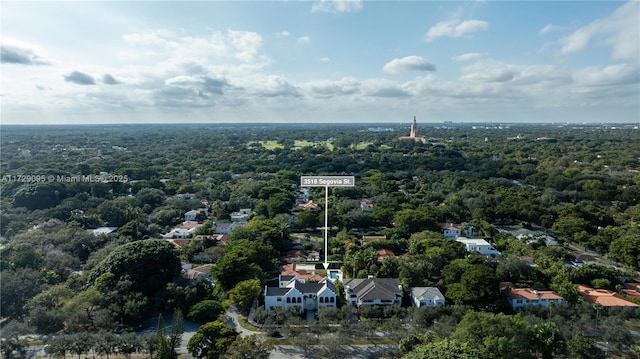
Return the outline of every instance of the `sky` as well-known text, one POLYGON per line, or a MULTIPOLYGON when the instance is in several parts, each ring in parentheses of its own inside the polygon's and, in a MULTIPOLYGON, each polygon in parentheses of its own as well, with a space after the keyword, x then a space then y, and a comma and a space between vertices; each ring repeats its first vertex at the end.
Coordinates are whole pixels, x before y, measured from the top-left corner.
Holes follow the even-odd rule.
POLYGON ((289 123, 337 122, 344 123, 410 123, 415 115, 419 123, 463 122, 534 123, 640 123, 640 1, 336 1, 286 1, 82 1, 0 1, 0 124, 181 123, 233 123, 244 122, 289 123))

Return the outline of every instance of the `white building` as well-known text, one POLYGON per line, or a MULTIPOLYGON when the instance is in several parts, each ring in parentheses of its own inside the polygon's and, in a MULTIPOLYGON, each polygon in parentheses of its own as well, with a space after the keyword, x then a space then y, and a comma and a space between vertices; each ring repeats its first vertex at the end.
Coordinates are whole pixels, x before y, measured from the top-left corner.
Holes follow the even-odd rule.
POLYGON ((470 253, 475 253, 487 256, 497 256, 502 254, 497 250, 489 243, 486 240, 473 238, 459 237, 455 240, 462 243, 466 245, 466 250, 470 253))
POLYGON ((284 309, 292 307, 298 308, 299 312, 310 311, 316 310, 320 307, 336 307, 337 300, 335 287, 333 283, 325 278, 319 282, 306 283, 300 280, 295 276, 281 276, 279 278, 279 287, 265 287, 265 310, 273 310, 276 308, 280 308, 284 309))
POLYGON ((243 226, 244 224, 240 222, 232 222, 228 223, 214 223, 213 225, 215 234, 230 234, 233 230, 234 228, 243 226))
POLYGON ((410 294, 413 305, 417 307, 433 307, 441 305, 444 306, 445 304, 445 297, 437 287, 411 287, 410 290, 410 294))
POLYGON ((196 221, 197 219, 198 214, 203 213, 205 217, 208 217, 208 209, 206 208, 202 208, 195 210, 191 210, 185 213, 184 215, 185 221, 196 221))
POLYGON ((230 215, 232 221, 235 222, 239 222, 246 223, 252 213, 252 209, 241 209, 237 212, 232 212, 230 215))
POLYGON ((547 307, 550 303, 561 304, 564 299, 553 291, 539 291, 529 288, 509 288, 509 299, 512 309, 515 310, 529 305, 533 305, 547 307))
POLYGON ((472 226, 460 224, 448 223, 440 223, 441 229, 444 238, 457 238, 463 234, 470 237, 475 235, 475 228, 472 226))

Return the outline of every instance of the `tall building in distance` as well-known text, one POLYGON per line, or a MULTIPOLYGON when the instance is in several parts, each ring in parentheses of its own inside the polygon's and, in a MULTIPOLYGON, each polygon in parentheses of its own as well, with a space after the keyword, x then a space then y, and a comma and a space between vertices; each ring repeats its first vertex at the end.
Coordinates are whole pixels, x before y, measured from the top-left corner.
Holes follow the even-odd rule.
POLYGON ((412 138, 416 138, 417 136, 417 123, 415 115, 413 121, 413 122, 411 126, 410 137, 412 138))
POLYGON ((418 135, 418 129, 416 117, 414 115, 413 123, 411 124, 410 135, 408 136, 402 136, 397 139, 402 140, 413 140, 411 141, 426 143, 426 136, 420 135, 418 135))

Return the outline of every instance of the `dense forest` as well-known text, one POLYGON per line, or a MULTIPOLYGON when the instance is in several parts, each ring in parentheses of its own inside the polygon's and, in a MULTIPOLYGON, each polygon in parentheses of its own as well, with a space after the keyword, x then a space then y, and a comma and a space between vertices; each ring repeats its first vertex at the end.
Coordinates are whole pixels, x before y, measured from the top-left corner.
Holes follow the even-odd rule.
MULTIPOLYGON (((624 294, 623 284, 639 280, 640 254, 640 129, 631 125, 580 125, 451 124, 420 125, 426 141, 398 140, 408 133, 408 126, 393 124, 314 124, 17 126, 2 126, 0 156, 1 197, 0 220, 1 250, 0 307, 4 341, 28 333, 71 335, 92 332, 130 332, 142 330, 157 313, 180 313, 218 335, 225 330, 215 319, 231 301, 247 306, 247 297, 277 275, 280 254, 286 252, 300 235, 310 237, 324 222, 323 206, 306 211, 294 207, 302 175, 354 175, 356 186, 330 189, 329 261, 342 265, 346 276, 399 278, 404 288, 436 285, 447 297, 447 307, 426 310, 400 309, 388 312, 359 313, 397 337, 397 357, 430 358, 445 352, 452 357, 587 358, 603 357, 599 342, 622 357, 639 352, 640 311, 632 308, 613 308, 605 312, 583 301, 574 284, 583 284, 624 294), (232 213, 248 207, 254 212, 248 224, 232 231, 225 246, 204 239, 178 249, 160 237, 181 222, 185 211, 205 207, 209 213, 196 233, 210 235, 211 222, 229 220, 232 213), (526 308, 515 315, 498 291, 498 283, 507 281, 541 290, 553 289, 566 300, 555 309, 526 308), (458 242, 441 239, 440 223, 465 223, 475 228, 504 255, 496 259, 468 255, 458 242), (216 289, 180 279, 181 262, 196 262, 195 254, 209 253, 216 289), (503 227, 534 229, 552 235, 561 245, 547 247, 543 241, 527 243, 504 231, 503 227), (565 264, 586 252, 594 260, 577 268, 565 264), (402 318, 419 330, 387 325, 384 318, 402 318), (378 262, 376 249, 390 248, 398 255, 378 262), (118 227, 113 233, 96 235, 86 230, 101 227, 118 227), (384 235, 386 240, 362 244, 362 235, 384 235), (373 211, 360 210, 363 198, 373 204, 373 211), (524 263, 523 257, 533 258, 535 266, 524 263), (175 199, 179 194, 192 194, 188 199, 175 199)), ((346 323, 351 312, 321 314, 317 324, 346 323)), ((283 325, 301 320, 259 312, 261 322, 283 325)), ((324 188, 310 188, 310 198, 323 205, 324 188)), ((223 347, 235 348, 243 343, 232 332, 223 347)), ((193 351, 200 357, 208 357, 201 349, 193 351)))

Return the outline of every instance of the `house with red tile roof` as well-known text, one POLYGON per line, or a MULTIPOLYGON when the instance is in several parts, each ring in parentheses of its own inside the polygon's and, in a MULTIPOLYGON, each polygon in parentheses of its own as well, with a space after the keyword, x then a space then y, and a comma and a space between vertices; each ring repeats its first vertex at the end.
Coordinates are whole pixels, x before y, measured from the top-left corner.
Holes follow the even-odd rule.
POLYGON ((391 257, 395 257, 395 253, 392 251, 388 249, 381 249, 377 250, 377 252, 378 255, 377 260, 380 264, 381 263, 383 262, 385 258, 391 257))
POLYGON ((306 265, 291 263, 281 267, 281 277, 285 277, 287 281, 294 277, 301 281, 306 282, 318 282, 326 277, 325 275, 321 275, 316 273, 315 269, 315 265, 306 265))
POLYGON ((640 300, 640 283, 625 283, 624 285, 625 289, 623 289, 623 292, 629 296, 630 296, 636 299, 640 300))
POLYGON ((635 307, 639 307, 640 305, 628 300, 621 295, 617 293, 604 289, 594 289, 590 287, 584 285, 578 284, 577 287, 578 291, 581 293, 585 301, 595 304, 599 304, 605 307, 614 307, 618 306, 635 307))
POLYGON ((509 288, 507 290, 511 306, 514 311, 526 306, 531 305, 546 307, 551 303, 560 304, 563 302, 563 298, 553 291, 535 290, 531 288, 509 288))

